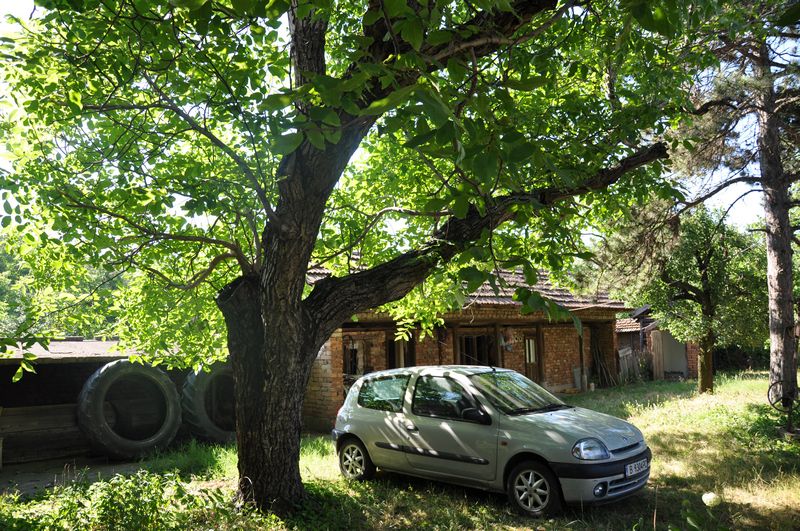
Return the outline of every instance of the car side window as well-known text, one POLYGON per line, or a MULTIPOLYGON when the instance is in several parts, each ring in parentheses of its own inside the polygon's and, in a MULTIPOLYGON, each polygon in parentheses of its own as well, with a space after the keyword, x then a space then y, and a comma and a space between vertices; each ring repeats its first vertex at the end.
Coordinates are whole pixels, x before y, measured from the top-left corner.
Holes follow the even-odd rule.
POLYGON ((410 377, 409 375, 397 375, 377 379, 367 380, 362 383, 358 398, 358 404, 363 407, 382 411, 399 412, 402 410, 404 396, 410 377))
POLYGON ((417 380, 412 403, 412 412, 418 415, 461 420, 464 409, 477 407, 472 397, 460 385, 450 378, 431 376, 421 376, 417 380))

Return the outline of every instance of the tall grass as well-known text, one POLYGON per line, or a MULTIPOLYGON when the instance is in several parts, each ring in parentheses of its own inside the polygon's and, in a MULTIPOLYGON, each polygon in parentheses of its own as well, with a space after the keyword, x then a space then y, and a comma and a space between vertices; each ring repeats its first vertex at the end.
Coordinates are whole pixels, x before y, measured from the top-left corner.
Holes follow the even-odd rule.
POLYGON ((795 529, 800 525, 800 445, 779 438, 776 429, 782 418, 766 404, 767 374, 747 372, 718 375, 713 395, 696 395, 694 382, 647 382, 567 397, 566 401, 626 418, 642 429, 654 455, 650 485, 640 494, 620 503, 594 507, 570 507, 561 518, 536 522, 514 515, 502 495, 385 473, 370 482, 349 482, 340 478, 333 445, 327 436, 307 436, 302 439, 300 468, 309 496, 292 517, 282 520, 239 502, 234 495, 237 475, 235 448, 193 443, 143 462, 141 471, 128 477, 120 476, 90 484, 85 478, 26 500, 17 495, 0 495, 0 530, 79 529, 111 530, 116 529, 485 529, 643 529, 692 528, 692 522, 702 529, 718 528, 795 529), (705 507, 700 497, 713 490, 723 502, 712 509, 705 507))

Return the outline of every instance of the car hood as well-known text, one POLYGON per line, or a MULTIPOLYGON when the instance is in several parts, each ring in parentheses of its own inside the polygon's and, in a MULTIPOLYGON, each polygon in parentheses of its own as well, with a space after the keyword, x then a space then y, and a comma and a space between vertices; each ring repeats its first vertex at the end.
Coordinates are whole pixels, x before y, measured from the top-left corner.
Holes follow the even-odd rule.
POLYGON ((507 417, 514 429, 549 434, 552 438, 556 435, 561 439, 572 444, 578 440, 590 437, 599 439, 612 451, 632 445, 643 440, 642 433, 633 425, 623 420, 612 416, 587 409, 575 407, 548 412, 527 414, 507 417))

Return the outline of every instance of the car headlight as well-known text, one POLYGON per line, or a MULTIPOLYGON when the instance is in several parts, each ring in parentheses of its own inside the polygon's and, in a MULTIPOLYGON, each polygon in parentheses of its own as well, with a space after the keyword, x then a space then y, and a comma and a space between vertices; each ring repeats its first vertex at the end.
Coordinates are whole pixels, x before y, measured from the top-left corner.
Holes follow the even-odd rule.
POLYGON ((586 438, 578 441, 572 448, 572 455, 578 459, 585 460, 597 460, 608 459, 610 455, 607 448, 600 440, 592 438, 586 438))

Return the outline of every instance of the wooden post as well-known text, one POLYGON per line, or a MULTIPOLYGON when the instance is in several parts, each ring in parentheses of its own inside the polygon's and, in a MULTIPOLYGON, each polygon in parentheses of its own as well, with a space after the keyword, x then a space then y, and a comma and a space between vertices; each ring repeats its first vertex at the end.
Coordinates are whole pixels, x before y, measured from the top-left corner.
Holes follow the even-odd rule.
POLYGON ((452 328, 453 332, 453 340, 454 360, 455 364, 463 364, 460 349, 460 345, 458 337, 458 326, 454 325, 452 328))
POLYGON ((495 322, 494 327, 495 342, 496 360, 495 360, 498 367, 504 367, 502 356, 502 352, 503 348, 500 344, 501 333, 500 332, 500 326, 498 322, 495 322))

